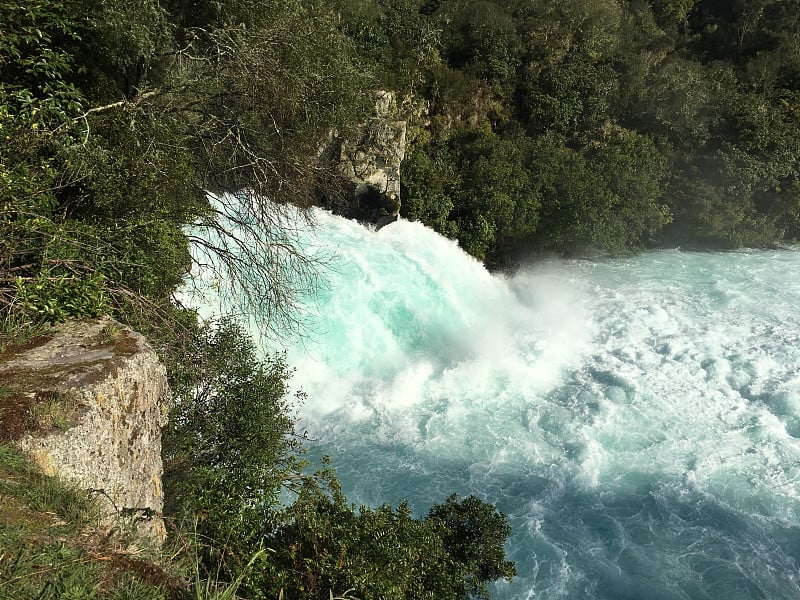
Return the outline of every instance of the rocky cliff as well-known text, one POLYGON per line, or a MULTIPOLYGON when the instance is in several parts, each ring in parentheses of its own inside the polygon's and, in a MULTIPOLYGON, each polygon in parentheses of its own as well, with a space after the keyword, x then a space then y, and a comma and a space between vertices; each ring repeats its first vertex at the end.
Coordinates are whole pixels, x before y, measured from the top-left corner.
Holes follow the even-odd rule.
POLYGON ((394 92, 380 91, 376 93, 374 115, 362 128, 360 137, 353 140, 346 140, 334 137, 320 158, 324 164, 331 165, 342 179, 343 199, 323 198, 322 203, 327 205, 338 214, 364 222, 372 223, 380 227, 397 219, 401 207, 400 168, 406 152, 407 121, 398 117, 397 103, 394 92))
POLYGON ((161 427, 166 423, 169 395, 165 369, 143 337, 108 318, 89 321, 74 321, 59 326, 25 346, 0 357, 0 437, 13 442, 39 466, 43 472, 73 482, 97 497, 102 510, 102 525, 116 528, 123 521, 135 524, 139 532, 159 540, 164 538, 164 526, 160 514, 163 506, 161 448, 161 427))

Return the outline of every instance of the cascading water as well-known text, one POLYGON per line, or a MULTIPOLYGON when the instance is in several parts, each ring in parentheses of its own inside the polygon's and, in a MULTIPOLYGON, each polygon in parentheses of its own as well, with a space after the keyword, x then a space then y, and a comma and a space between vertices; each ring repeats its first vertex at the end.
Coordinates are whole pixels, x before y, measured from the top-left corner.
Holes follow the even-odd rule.
POLYGON ((397 222, 376 233, 320 211, 316 228, 302 235, 299 244, 308 251, 329 250, 334 256, 324 273, 326 283, 307 307, 317 315, 308 338, 289 348, 290 362, 297 367, 296 383, 308 393, 301 426, 313 437, 312 452, 331 455, 351 502, 373 504, 407 499, 419 515, 452 492, 477 495, 507 513, 513 530, 507 553, 517 564, 518 578, 495 586, 496 598, 701 599, 800 599, 800 250, 722 253, 656 252, 625 259, 538 262, 509 279, 491 275, 453 243, 415 223, 397 222))

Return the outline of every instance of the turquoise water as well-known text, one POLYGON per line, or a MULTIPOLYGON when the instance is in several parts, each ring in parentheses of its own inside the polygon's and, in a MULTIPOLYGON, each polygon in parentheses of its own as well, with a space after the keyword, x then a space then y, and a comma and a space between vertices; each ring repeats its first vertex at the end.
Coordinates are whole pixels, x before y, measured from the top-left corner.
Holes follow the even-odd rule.
POLYGON ((288 341, 290 361, 298 368, 296 381, 310 396, 300 415, 316 455, 330 454, 352 502, 371 504, 407 499, 419 515, 452 492, 477 495, 506 511, 514 531, 506 550, 517 564, 518 578, 495 586, 495 598, 706 599, 800 599, 800 250, 704 254, 670 250, 624 259, 541 261, 510 277, 492 276, 451 242, 415 223, 399 222, 375 232, 320 212, 316 232, 302 235, 303 248, 333 253, 323 287, 305 309, 313 330, 303 344, 288 341))

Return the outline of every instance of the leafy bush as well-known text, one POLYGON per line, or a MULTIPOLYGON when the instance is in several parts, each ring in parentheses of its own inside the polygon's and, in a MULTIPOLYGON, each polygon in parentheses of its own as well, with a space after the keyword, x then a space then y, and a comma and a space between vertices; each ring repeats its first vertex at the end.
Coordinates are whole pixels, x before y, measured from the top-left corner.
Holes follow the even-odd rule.
MULTIPOLYGON (((170 383, 175 399, 163 440, 164 480, 167 512, 177 518, 197 518, 197 533, 219 545, 219 550, 224 556, 227 542, 239 547, 233 553, 237 560, 247 561, 258 549, 258 542, 254 540, 259 528, 275 508, 283 485, 290 482, 300 468, 298 441, 291 416, 291 404, 287 398, 289 371, 281 356, 270 357, 263 362, 256 360, 254 344, 240 326, 230 319, 214 325, 205 325, 184 347, 183 352, 170 366, 170 383)), ((211 573, 221 557, 215 554, 206 557, 211 573)))
MULTIPOLYGON (((316 166, 320 145, 333 129, 345 134, 353 128, 369 105, 369 96, 360 92, 369 75, 355 65, 351 43, 325 15, 328 8, 316 1, 207 3, 196 13, 177 2, 107 0, 101 4, 79 0, 39 0, 23 5, 0 2, 0 268, 0 311, 35 320, 55 321, 71 316, 86 316, 130 305, 136 298, 141 307, 164 304, 192 265, 184 228, 200 219, 212 221, 216 216, 207 199, 206 190, 247 195, 248 218, 267 229, 277 223, 276 201, 307 205, 320 180, 316 166)), ((283 278, 274 276, 275 265, 268 261, 259 264, 269 284, 248 291, 255 297, 277 293, 283 278)), ((237 232, 218 227, 217 231, 233 238, 237 232)))
POLYGON ((484 598, 490 597, 486 584, 502 577, 510 580, 516 573, 514 563, 506 561, 503 546, 511 531, 503 513, 497 513, 493 506, 473 496, 468 497, 459 502, 457 495, 450 495, 444 504, 434 506, 430 509, 426 523, 431 521, 441 525, 442 538, 446 551, 460 567, 468 595, 484 598))
POLYGON ((429 598, 433 600, 459 600, 472 593, 486 594, 486 582, 514 575, 513 565, 504 561, 503 545, 510 531, 503 514, 473 497, 458 503, 454 496, 424 519, 413 518, 409 505, 353 508, 347 501, 333 472, 326 461, 316 473, 309 473, 302 458, 302 439, 295 434, 287 395, 289 372, 280 356, 258 360, 252 343, 239 324, 227 319, 201 329, 169 371, 176 400, 164 438, 166 514, 187 524, 202 541, 198 559, 203 575, 235 585, 244 597, 329 600, 331 594, 350 594, 363 600, 386 598, 429 598))

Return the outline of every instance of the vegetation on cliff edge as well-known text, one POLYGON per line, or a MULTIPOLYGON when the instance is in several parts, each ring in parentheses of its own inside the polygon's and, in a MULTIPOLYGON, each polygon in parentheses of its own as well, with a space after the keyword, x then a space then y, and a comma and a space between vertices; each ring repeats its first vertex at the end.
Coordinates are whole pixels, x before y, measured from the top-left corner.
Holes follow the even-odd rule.
POLYGON ((518 257, 542 251, 572 254, 596 251, 616 253, 667 244, 722 248, 765 245, 796 240, 800 234, 800 22, 800 7, 792 0, 748 0, 733 3, 714 0, 650 1, 583 0, 555 3, 542 0, 337 0, 344 30, 374 67, 381 83, 406 95, 413 121, 410 156, 403 173, 403 214, 458 240, 467 251, 494 266, 512 265, 518 257))
MULTIPOLYGON (((0 0, 0 343, 66 318, 109 314, 145 332, 162 351, 178 399, 165 442, 169 514, 201 539, 196 560, 205 581, 219 581, 249 597, 328 598, 333 594, 363 598, 457 598, 486 595, 488 582, 514 574, 501 549, 509 531, 503 515, 479 500, 450 498, 416 518, 407 505, 355 508, 348 504, 329 465, 306 465, 286 394, 289 371, 281 356, 257 360, 251 343, 233 321, 201 326, 172 296, 197 261, 222 266, 229 289, 275 331, 297 324, 291 296, 313 282, 313 261, 286 243, 287 204, 305 207, 342 189, 334 168, 319 161, 321 149, 333 131, 346 138, 367 117, 373 88, 395 89, 411 130, 409 156, 403 167, 403 214, 439 230, 491 267, 506 267, 530 253, 624 252, 664 244, 731 247, 796 241, 800 231, 800 11, 795 0, 651 0, 573 0, 556 4, 542 0, 234 0, 31 0, 25 3, 0 0)), ((16 542, 17 566, 33 556, 16 542)), ((66 560, 81 562, 68 547, 66 560)))

